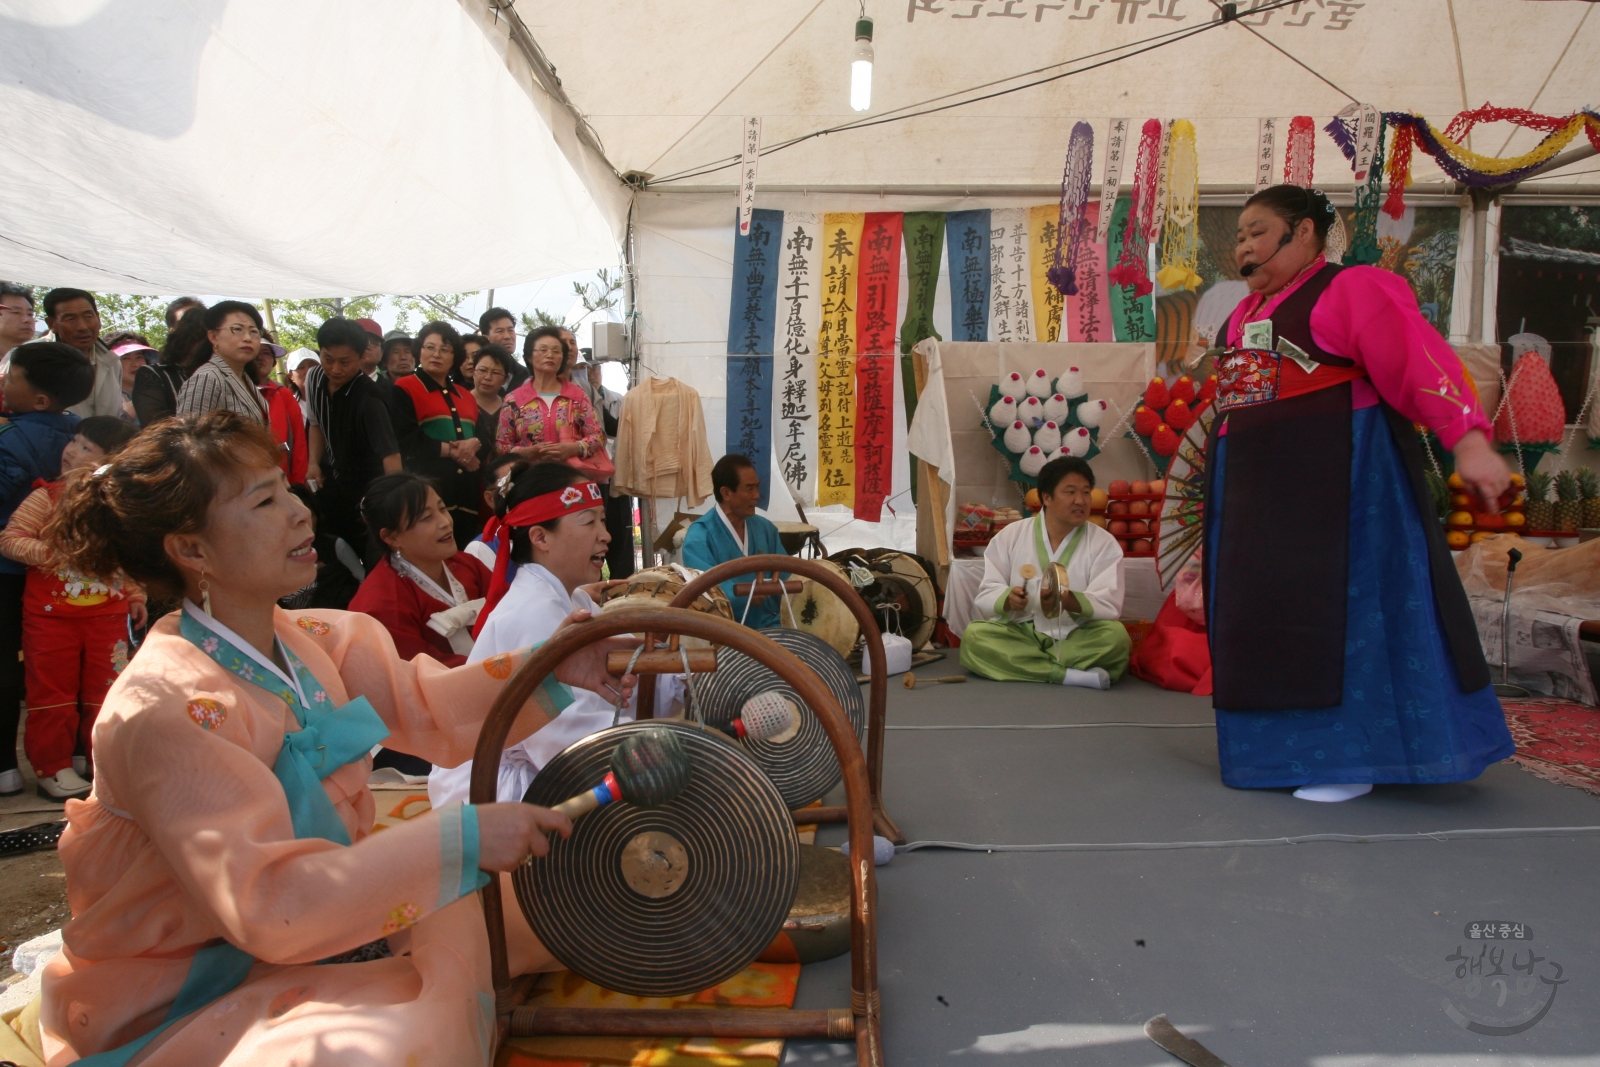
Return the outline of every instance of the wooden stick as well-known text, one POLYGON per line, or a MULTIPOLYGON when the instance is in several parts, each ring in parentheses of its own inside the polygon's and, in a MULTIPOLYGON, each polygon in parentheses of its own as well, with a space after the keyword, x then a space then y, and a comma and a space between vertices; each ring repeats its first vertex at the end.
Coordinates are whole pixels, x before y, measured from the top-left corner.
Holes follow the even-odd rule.
POLYGON ((919 680, 913 673, 907 672, 904 677, 903 684, 906 689, 910 690, 922 686, 963 683, 968 679, 966 675, 955 675, 936 678, 919 680))
POLYGON ((747 582, 737 583, 733 586, 735 596, 746 597, 751 595, 753 584, 755 596, 773 596, 785 593, 792 595, 800 594, 804 589, 804 582, 800 580, 789 580, 781 582, 770 580, 762 580, 754 583, 747 582))
MULTIPOLYGON (((642 653, 631 670, 635 675, 658 674, 678 674, 684 671, 683 652, 662 649, 642 653)), ((715 648, 687 649, 689 668, 694 673, 706 673, 717 670, 717 657, 715 648)), ((626 672, 634 654, 631 650, 623 649, 608 653, 606 664, 608 672, 619 677, 626 672)))
POLYGON ((855 1036, 853 1013, 849 1009, 799 1010, 686 1008, 682 1009, 628 1009, 521 1007, 511 1011, 510 1034, 517 1037, 545 1035, 707 1037, 732 1038, 828 1038, 847 1041, 855 1036))

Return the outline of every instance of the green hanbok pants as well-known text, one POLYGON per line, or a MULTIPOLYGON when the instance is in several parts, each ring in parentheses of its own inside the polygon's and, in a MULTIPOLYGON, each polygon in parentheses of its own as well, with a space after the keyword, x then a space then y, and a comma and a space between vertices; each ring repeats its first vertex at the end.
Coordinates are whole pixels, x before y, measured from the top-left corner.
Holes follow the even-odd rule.
POLYGON ((1061 683, 1067 669, 1087 670, 1097 667, 1104 668, 1114 683, 1124 675, 1130 658, 1131 640, 1123 624, 1114 620, 1092 620, 1075 628, 1059 641, 1038 632, 1031 622, 1009 623, 984 621, 970 623, 961 636, 961 664, 970 672, 992 680, 1061 683))

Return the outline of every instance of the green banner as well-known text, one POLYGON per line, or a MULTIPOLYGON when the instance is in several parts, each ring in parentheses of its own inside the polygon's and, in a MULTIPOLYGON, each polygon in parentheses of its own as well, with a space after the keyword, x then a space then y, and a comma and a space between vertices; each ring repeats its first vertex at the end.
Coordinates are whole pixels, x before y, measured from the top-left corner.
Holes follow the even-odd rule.
MULTIPOLYGON (((943 212, 909 212, 904 215, 903 234, 908 276, 907 310, 900 331, 901 354, 909 354, 916 343, 929 337, 943 340, 934 327, 932 316, 936 286, 942 259, 944 232, 946 221, 943 212)), ((914 401, 914 394, 908 391, 908 401, 914 401)))
MULTIPOLYGON (((1152 296, 1148 294, 1142 297, 1135 296, 1133 287, 1108 284, 1110 308, 1116 342, 1150 342, 1156 341, 1156 323, 1152 296)), ((1123 247, 1123 238, 1132 199, 1123 195, 1117 199, 1108 240, 1107 268, 1114 268, 1120 259, 1123 247)))

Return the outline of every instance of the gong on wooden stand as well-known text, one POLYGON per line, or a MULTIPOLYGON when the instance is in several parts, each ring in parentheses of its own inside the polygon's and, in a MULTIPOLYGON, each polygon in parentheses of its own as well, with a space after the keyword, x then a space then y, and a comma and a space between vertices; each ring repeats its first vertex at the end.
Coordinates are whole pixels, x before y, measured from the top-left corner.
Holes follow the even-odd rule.
MULTIPOLYGON (((905 836, 886 812, 882 799, 882 773, 888 679, 881 631, 870 607, 842 575, 823 561, 767 554, 743 557, 706 570, 681 589, 672 602, 673 607, 686 607, 707 590, 732 579, 755 574, 757 581, 735 585, 735 596, 782 596, 786 590, 777 577, 784 572, 809 578, 828 588, 849 608, 859 625, 871 667, 868 711, 866 761, 869 775, 872 821, 877 833, 896 844, 905 844, 905 836)), ((800 808, 793 813, 798 824, 848 822, 849 807, 800 808)), ((654 708, 654 678, 641 676, 639 708, 654 708)), ((646 635, 647 647, 654 646, 655 635, 646 635)))
MULTIPOLYGON (((487 715, 475 750, 470 799, 475 804, 495 802, 500 754, 518 712, 556 666, 580 649, 610 637, 629 634, 698 638, 713 646, 694 658, 712 658, 719 647, 739 652, 773 671, 811 709, 835 751, 846 792, 845 816, 851 853, 850 920, 851 1008, 821 1010, 524 1008, 531 983, 525 975, 514 981, 509 971, 500 878, 494 876, 482 891, 498 1017, 497 1038, 538 1034, 684 1037, 855 1038, 858 1067, 883 1067, 876 960, 876 886, 873 862, 873 810, 868 768, 854 729, 828 686, 793 653, 756 631, 721 617, 684 609, 641 605, 614 610, 560 630, 531 654, 504 687, 487 715)), ((602 808, 591 854, 574 856, 575 870, 613 852, 627 891, 639 897, 638 910, 665 904, 700 877, 696 837, 688 828, 676 835, 647 823, 606 822, 602 808)), ((674 723, 670 727, 686 744, 695 763, 725 761, 728 768, 706 766, 711 783, 747 763, 752 776, 745 789, 753 797, 775 790, 736 747, 716 740, 714 749, 695 741, 696 727, 674 723)), ((551 783, 553 789, 587 781, 605 762, 601 747, 617 743, 610 736, 660 727, 642 723, 591 737, 569 748, 573 783, 551 783)), ((640 932, 626 927, 628 915, 615 912, 594 918, 594 966, 604 965, 609 945, 637 944, 640 932)), ((612 652, 648 680, 655 673, 682 671, 679 651, 612 652)), ((705 800, 695 801, 693 787, 680 798, 704 824, 705 800)), ((688 968, 681 957, 662 967, 689 974, 721 972, 688 968)), ((527 867, 512 877, 520 892, 533 884, 527 867)), ((721 828, 707 827, 707 840, 729 840, 721 828)), ((581 821, 567 845, 577 844, 591 815, 581 821)), ((672 811, 662 808, 662 825, 671 828, 672 811)), ((649 968, 648 955, 636 959, 634 967, 649 968)), ((786 557, 752 557, 758 565, 786 557)), ((754 813, 729 814, 730 824, 754 813)), ((729 953, 749 955, 749 944, 729 953)), ((751 916, 752 925, 773 917, 751 916)), ((699 592, 685 587, 688 601, 699 592)), ((694 669, 716 669, 704 661, 694 669)))

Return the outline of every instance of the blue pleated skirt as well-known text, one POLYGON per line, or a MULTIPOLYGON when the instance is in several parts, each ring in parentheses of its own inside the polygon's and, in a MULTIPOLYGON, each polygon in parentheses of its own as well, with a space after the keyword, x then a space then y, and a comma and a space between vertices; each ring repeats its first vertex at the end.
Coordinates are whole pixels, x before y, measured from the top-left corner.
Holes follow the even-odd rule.
MULTIPOLYGON (((1476 778, 1488 765, 1511 756, 1515 749, 1498 700, 1490 686, 1472 693, 1461 692, 1433 597, 1422 518, 1399 452, 1379 406, 1353 411, 1348 593, 1343 702, 1335 708, 1259 711, 1216 710, 1219 755, 1223 783, 1237 788, 1281 788, 1323 783, 1444 783, 1476 778)), ((1209 604, 1228 597, 1227 574, 1210 570, 1209 604)), ((1222 436, 1207 461, 1217 468, 1219 490, 1226 472, 1227 438, 1222 436)), ((1211 560, 1221 516, 1215 508, 1207 518, 1207 556, 1211 560)), ((1294 610, 1294 604, 1262 604, 1262 624, 1269 627, 1273 616, 1294 610)))

